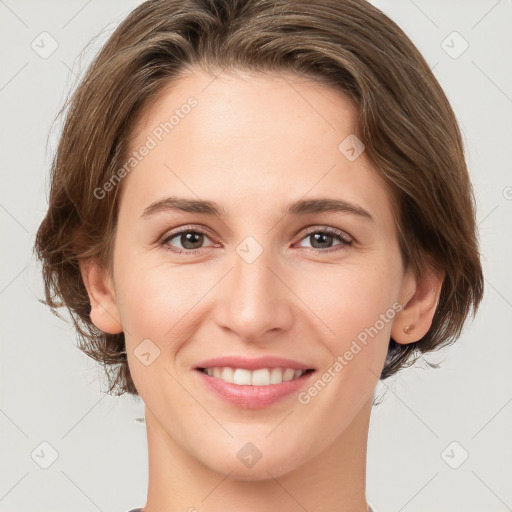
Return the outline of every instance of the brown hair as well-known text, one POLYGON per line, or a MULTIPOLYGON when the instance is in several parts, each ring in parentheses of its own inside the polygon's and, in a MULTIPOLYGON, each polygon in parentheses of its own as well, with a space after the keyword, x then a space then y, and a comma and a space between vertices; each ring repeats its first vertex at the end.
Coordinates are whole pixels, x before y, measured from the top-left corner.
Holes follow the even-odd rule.
POLYGON ((112 245, 117 218, 119 185, 98 201, 96 192, 123 164, 129 138, 138 115, 169 85, 183 73, 197 68, 217 75, 220 70, 289 71, 345 92, 359 108, 358 132, 365 145, 366 155, 393 192, 395 213, 404 265, 411 265, 420 275, 431 267, 430 260, 446 274, 430 331, 418 342, 400 346, 391 338, 386 362, 380 378, 385 379, 415 362, 420 355, 456 341, 471 309, 474 315, 483 296, 483 277, 479 256, 473 195, 457 120, 444 93, 423 57, 402 30, 380 10, 362 0, 152 0, 139 5, 118 27, 96 57, 73 95, 64 106, 67 113, 58 148, 52 163, 49 209, 38 230, 35 248, 43 266, 46 302, 53 310, 66 305, 79 334, 79 348, 104 366, 109 380, 109 392, 137 394, 128 367, 123 333, 113 335, 100 332, 90 321, 90 303, 79 269, 79 260, 94 259, 110 270, 112 245))

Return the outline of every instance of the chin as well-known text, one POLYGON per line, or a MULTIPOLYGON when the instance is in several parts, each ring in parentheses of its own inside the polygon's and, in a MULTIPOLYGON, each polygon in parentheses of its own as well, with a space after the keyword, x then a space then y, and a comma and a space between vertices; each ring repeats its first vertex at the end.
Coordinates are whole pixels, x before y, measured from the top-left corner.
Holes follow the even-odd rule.
POLYGON ((292 472, 302 464, 296 459, 297 453, 293 459, 285 453, 279 454, 274 449, 270 455, 265 456, 265 450, 261 451, 258 456, 255 449, 249 445, 247 445, 233 453, 233 456, 227 457, 225 452, 217 454, 212 454, 213 460, 203 462, 212 470, 223 475, 229 475, 230 480, 243 481, 263 481, 279 477, 292 472), (253 458, 251 461, 251 454, 253 454, 253 458))

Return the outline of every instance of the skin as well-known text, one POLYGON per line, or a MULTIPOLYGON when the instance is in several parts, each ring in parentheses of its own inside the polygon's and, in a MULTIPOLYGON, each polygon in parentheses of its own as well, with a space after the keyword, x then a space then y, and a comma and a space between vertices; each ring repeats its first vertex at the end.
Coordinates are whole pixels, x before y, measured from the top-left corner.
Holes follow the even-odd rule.
POLYGON ((282 511, 365 512, 366 447, 373 393, 384 364, 390 335, 400 344, 418 341, 430 328, 442 281, 440 276, 426 275, 418 279, 402 263, 388 190, 363 153, 354 161, 349 161, 337 146, 356 129, 357 108, 341 92, 290 74, 222 74, 215 78, 197 70, 166 89, 139 118, 131 140, 131 149, 139 149, 153 129, 193 95, 199 104, 124 178, 113 255, 113 273, 105 272, 95 261, 82 264, 82 273, 91 299, 91 319, 98 328, 109 333, 125 332, 129 366, 138 391, 145 404, 149 455, 149 489, 145 512, 201 510, 209 512, 278 510, 282 511), (396 302, 403 307, 308 404, 300 404, 295 393, 265 409, 242 409, 222 401, 206 388, 194 369, 205 358, 229 354, 250 356, 278 355, 306 363, 321 376, 365 328, 371 326, 396 302), (143 210, 154 201, 170 196, 217 201, 229 214, 223 219, 203 214, 166 211, 142 219, 143 210), (323 212, 284 218, 280 210, 291 201, 308 198, 332 198, 345 200, 369 211, 374 221, 348 212, 323 212), (174 229, 201 227, 208 231, 197 254, 175 253, 168 249, 187 250, 180 235, 163 245, 159 242, 174 229), (319 245, 305 227, 334 227, 352 238, 348 246, 335 237, 319 245), (250 265, 236 252, 237 247, 249 235, 259 242, 263 252, 250 265), (144 366, 133 351, 147 338, 161 353, 150 365, 144 366), (236 454, 248 441, 254 444, 263 456, 253 467, 245 467, 236 454), (411 335, 403 332, 406 325, 415 325, 411 335))

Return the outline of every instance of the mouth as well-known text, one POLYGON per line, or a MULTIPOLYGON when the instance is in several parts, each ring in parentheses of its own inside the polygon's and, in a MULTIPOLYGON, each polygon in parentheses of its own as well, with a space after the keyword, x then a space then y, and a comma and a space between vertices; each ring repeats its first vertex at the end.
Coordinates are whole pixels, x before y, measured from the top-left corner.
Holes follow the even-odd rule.
POLYGON ((194 369, 194 373, 198 376, 208 394, 230 405, 242 409, 264 409, 278 402, 285 402, 286 398, 291 398, 310 383, 315 373, 315 369, 301 368, 277 367, 255 368, 251 369, 225 366, 202 366, 194 369))
POLYGON ((195 369, 212 378, 221 380, 226 383, 241 386, 268 386, 296 380, 307 374, 312 373, 315 369, 299 369, 280 367, 266 368, 262 368, 251 370, 244 368, 222 367, 217 367, 199 368, 195 369))

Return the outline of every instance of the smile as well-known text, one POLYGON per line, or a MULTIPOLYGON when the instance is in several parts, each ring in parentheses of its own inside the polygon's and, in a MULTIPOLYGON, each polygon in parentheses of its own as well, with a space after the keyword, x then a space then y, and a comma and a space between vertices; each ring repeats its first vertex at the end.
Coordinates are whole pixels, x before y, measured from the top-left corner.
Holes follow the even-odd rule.
POLYGON ((244 386, 268 386, 272 384, 279 384, 300 378, 304 374, 313 370, 301 370, 289 368, 281 368, 279 367, 250 370, 243 368, 221 367, 212 367, 208 368, 199 368, 199 370, 211 377, 222 380, 227 383, 244 386))
POLYGON ((316 372, 309 369, 294 369, 281 367, 265 368, 250 370, 242 368, 224 367, 210 367, 206 368, 196 368, 194 374, 199 377, 208 393, 233 406, 244 409, 262 409, 292 397, 310 383, 316 372))

